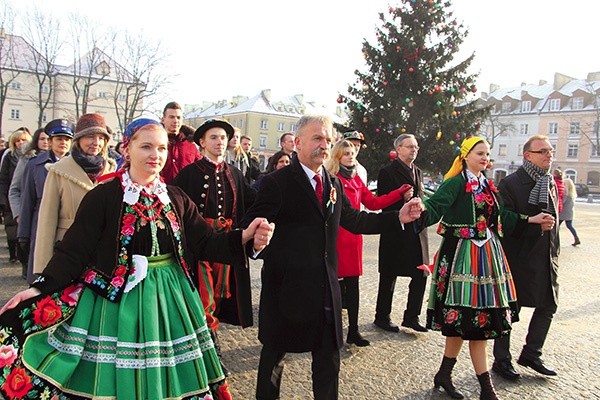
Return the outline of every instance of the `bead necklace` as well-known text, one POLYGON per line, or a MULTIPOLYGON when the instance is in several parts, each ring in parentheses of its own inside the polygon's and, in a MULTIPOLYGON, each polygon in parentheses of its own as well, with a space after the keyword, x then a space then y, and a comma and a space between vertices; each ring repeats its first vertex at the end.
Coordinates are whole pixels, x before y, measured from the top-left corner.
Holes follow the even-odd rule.
POLYGON ((140 203, 139 201, 132 205, 133 208, 139 217, 149 222, 154 221, 159 217, 161 212, 164 205, 160 201, 157 195, 151 194, 144 191, 141 193, 140 200, 144 203, 140 203))

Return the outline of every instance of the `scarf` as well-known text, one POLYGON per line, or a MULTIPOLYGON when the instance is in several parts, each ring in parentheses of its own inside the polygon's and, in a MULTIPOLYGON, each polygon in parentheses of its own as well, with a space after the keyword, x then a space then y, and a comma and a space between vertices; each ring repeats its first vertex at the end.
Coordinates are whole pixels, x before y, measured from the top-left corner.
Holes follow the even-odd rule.
POLYGON ((552 176, 549 172, 549 169, 542 169, 524 158, 523 163, 523 168, 531 178, 536 182, 534 187, 531 191, 528 199, 528 203, 539 207, 544 211, 554 215, 555 213, 554 202, 550 200, 550 192, 552 181, 552 176))
POLYGON ((340 168, 338 173, 344 178, 347 179, 353 179, 356 174, 356 166, 354 165, 350 167, 347 167, 341 164, 339 166, 340 168))
POLYGON ((460 174, 463 170, 463 160, 473 148, 476 145, 481 142, 485 142, 485 139, 476 136, 472 136, 464 139, 460 147, 460 153, 455 159, 451 167, 448 171, 444 176, 444 180, 451 178, 460 174))
POLYGON ((74 160, 88 175, 92 181, 95 181, 97 177, 103 169, 105 164, 105 160, 101 153, 94 156, 88 155, 84 153, 77 147, 73 146, 71 151, 71 155, 74 160))

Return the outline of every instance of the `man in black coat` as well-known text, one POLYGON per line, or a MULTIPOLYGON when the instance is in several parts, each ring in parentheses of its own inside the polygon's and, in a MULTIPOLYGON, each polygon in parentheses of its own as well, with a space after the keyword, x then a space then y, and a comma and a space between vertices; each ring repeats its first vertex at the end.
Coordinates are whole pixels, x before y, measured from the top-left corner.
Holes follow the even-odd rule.
POLYGON ((257 256, 264 260, 259 316, 259 339, 263 345, 258 372, 256 399, 276 399, 280 397, 279 392, 283 367, 283 358, 287 352, 311 352, 314 399, 338 399, 339 350, 343 344, 342 334, 340 289, 338 285, 336 243, 339 225, 354 233, 380 233, 400 217, 403 222, 412 221, 420 216, 421 204, 417 201, 410 202, 401 212, 374 214, 360 212, 352 208, 338 179, 328 173, 322 166, 329 153, 332 137, 332 123, 329 117, 304 115, 298 122, 295 140, 297 155, 291 164, 264 177, 254 205, 248 210, 242 226, 260 215, 276 225, 271 244, 257 256))
MULTIPOLYGON (((542 349, 558 304, 558 284, 557 280, 559 247, 558 224, 554 224, 551 228, 535 224, 528 224, 524 232, 520 232, 517 236, 506 236, 501 239, 515 283, 518 307, 535 307, 531 318, 525 344, 516 363, 531 368, 543 375, 556 375, 556 372, 546 367, 541 359, 542 349)), ((523 164, 519 169, 502 180, 498 187, 506 208, 521 214, 532 216, 544 211, 557 219, 558 201, 556 186, 550 171, 554 150, 546 136, 538 135, 529 138, 523 147, 523 164)), ((511 362, 510 345, 510 335, 495 340, 494 349, 495 360, 492 369, 506 379, 515 380, 520 376, 515 370, 511 362)), ((548 217, 549 225, 554 221, 548 217)))
MULTIPOLYGON (((415 221, 402 228, 398 221, 393 229, 381 233, 379 245, 379 284, 374 324, 382 329, 393 332, 399 332, 398 326, 392 322, 390 317, 395 286, 397 277, 402 276, 411 278, 406 308, 401 325, 420 332, 427 332, 426 328, 419 323, 419 318, 422 308, 427 279, 423 271, 416 267, 423 264, 429 264, 429 255, 427 231, 419 221, 415 221)), ((402 134, 395 140, 394 144, 398 157, 379 171, 377 190, 379 196, 386 194, 400 187, 404 184, 410 184, 413 188, 405 193, 402 200, 384 209, 384 211, 400 210, 402 206, 414 196, 423 199, 423 179, 422 172, 414 163, 418 153, 419 147, 414 135, 408 134, 402 134)))

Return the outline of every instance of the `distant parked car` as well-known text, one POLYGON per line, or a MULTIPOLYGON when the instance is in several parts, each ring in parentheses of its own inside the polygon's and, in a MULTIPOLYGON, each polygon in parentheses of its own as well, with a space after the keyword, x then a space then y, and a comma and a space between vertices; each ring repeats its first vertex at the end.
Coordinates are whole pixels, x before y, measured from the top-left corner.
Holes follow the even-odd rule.
POLYGON ((576 192, 578 197, 583 197, 587 196, 590 192, 588 186, 585 184, 577 183, 575 184, 576 192))

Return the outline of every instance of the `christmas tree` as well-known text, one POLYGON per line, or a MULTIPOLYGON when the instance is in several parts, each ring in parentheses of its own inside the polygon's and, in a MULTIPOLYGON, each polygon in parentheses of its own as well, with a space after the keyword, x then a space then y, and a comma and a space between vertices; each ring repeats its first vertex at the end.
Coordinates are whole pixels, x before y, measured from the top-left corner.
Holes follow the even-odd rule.
POLYGON ((367 148, 361 151, 359 158, 372 177, 389 161, 394 139, 403 133, 415 134, 421 148, 417 162, 422 169, 433 174, 444 173, 449 167, 464 137, 477 134, 482 119, 488 115, 488 109, 477 108, 474 99, 476 75, 470 74, 466 71, 474 58, 474 54, 461 62, 453 61, 468 31, 453 16, 450 1, 428 0, 403 0, 398 7, 389 6, 388 13, 379 13, 380 20, 376 30, 377 43, 372 44, 365 40, 362 45, 367 68, 364 72, 356 70, 357 81, 349 86, 347 95, 339 94, 338 103, 345 103, 350 117, 350 129, 362 131, 366 138, 367 148))

